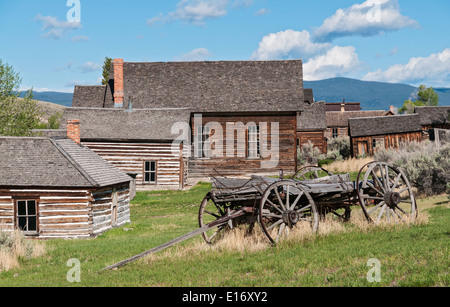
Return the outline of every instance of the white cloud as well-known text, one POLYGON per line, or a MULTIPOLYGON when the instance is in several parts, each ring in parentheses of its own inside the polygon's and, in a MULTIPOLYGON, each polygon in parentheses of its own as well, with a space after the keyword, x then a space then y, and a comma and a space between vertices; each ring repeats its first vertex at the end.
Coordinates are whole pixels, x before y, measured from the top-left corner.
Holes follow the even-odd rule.
POLYGON ((326 19, 323 23, 314 33, 316 39, 320 41, 329 41, 338 37, 358 35, 361 36, 374 36, 385 32, 398 30, 403 28, 419 26, 418 22, 410 18, 401 15, 398 0, 367 0, 361 4, 357 4, 345 9, 338 9, 334 15, 326 19))
POLYGON ((305 63, 303 68, 304 72, 304 79, 310 81, 318 80, 342 76, 360 68, 361 63, 357 54, 353 46, 342 47, 338 46, 334 46, 328 50, 325 54, 319 55, 311 59, 305 63))
POLYGON ((411 58, 405 65, 399 64, 394 65, 383 71, 380 69, 374 72, 370 72, 363 77, 363 80, 372 81, 382 81, 394 83, 406 83, 416 85, 424 84, 434 86, 450 86, 450 48, 446 48, 441 52, 433 54, 427 57, 419 57, 411 58))
POLYGON ((215 19, 223 16, 227 14, 227 7, 229 4, 229 0, 183 0, 177 3, 175 11, 168 13, 165 17, 161 12, 159 15, 147 20, 147 24, 150 26, 154 26, 159 22, 170 22, 180 20, 197 25, 204 25, 206 19, 215 19))
POLYGON ((68 31, 82 28, 81 23, 77 22, 59 21, 56 17, 48 16, 43 16, 39 13, 34 19, 42 23, 42 30, 48 31, 41 36, 50 39, 59 39, 63 38, 68 31))
POLYGON ((89 37, 88 37, 84 35, 79 35, 81 36, 75 36, 70 40, 73 42, 88 42, 90 40, 89 37))
POLYGON ((252 58, 254 60, 271 60, 295 58, 304 58, 316 54, 317 52, 325 50, 331 47, 331 44, 327 43, 315 43, 311 41, 311 37, 309 32, 305 30, 301 31, 297 31, 289 29, 289 30, 268 34, 262 39, 257 50, 253 53, 252 58))
POLYGON ((270 13, 270 10, 266 9, 267 8, 263 8, 261 9, 256 12, 255 13, 256 16, 262 16, 270 13))
POLYGON ((212 55, 208 49, 204 48, 197 48, 199 49, 195 49, 175 59, 177 61, 205 61, 212 56, 212 55))
POLYGON ((179 20, 199 26, 204 26, 206 20, 219 18, 225 16, 230 8, 235 10, 251 6, 254 2, 254 0, 181 0, 176 5, 175 10, 165 15, 161 13, 147 20, 147 24, 152 27, 156 25, 179 20))
POLYGON ((83 73, 88 73, 98 71, 102 69, 102 65, 97 64, 92 62, 88 62, 78 67, 81 71, 83 73))

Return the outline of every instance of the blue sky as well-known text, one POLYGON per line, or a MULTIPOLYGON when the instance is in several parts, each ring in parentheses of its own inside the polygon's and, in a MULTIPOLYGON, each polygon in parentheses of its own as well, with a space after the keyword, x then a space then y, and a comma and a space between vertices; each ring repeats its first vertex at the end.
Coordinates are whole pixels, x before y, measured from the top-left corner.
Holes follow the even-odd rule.
POLYGON ((330 0, 303 1, 295 0, 161 0, 136 1, 96 0, 0 0, 0 59, 14 66, 23 78, 23 87, 34 87, 35 91, 51 90, 71 92, 75 84, 94 85, 101 81, 101 67, 105 57, 122 58, 126 61, 259 60, 302 59, 304 64, 304 80, 317 80, 341 76, 366 80, 444 87, 450 87, 450 0, 421 1, 417 0, 330 0))

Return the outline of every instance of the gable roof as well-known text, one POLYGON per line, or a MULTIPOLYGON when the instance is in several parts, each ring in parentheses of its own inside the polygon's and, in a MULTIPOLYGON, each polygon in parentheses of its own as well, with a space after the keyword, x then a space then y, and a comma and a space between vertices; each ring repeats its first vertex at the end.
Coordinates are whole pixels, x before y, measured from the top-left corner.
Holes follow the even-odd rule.
POLYGON ((330 112, 326 112, 326 117, 327 127, 348 127, 349 119, 354 118, 362 118, 369 117, 384 116, 386 113, 386 111, 349 111, 347 112, 334 111, 330 112))
POLYGON ((414 112, 420 115, 420 123, 425 126, 428 125, 441 125, 450 123, 448 119, 449 114, 450 110, 450 106, 439 106, 435 107, 416 107, 414 112))
POLYGON ((319 102, 312 102, 311 105, 305 104, 304 112, 301 112, 297 119, 297 130, 301 131, 322 130, 326 130, 327 124, 325 114, 325 104, 324 100, 319 102))
POLYGON ((134 109, 130 110, 97 108, 67 108, 64 113, 61 123, 61 128, 65 127, 67 120, 76 119, 80 120, 80 132, 82 140, 103 140, 128 141, 155 140, 172 141, 180 135, 171 134, 171 127, 177 123, 184 123, 189 124, 191 112, 189 109, 134 109))
POLYGON ((360 102, 341 102, 339 103, 326 103, 326 111, 328 112, 341 111, 341 108, 344 103, 345 109, 345 111, 349 112, 350 111, 361 111, 361 109, 360 102))
MULTIPOLYGON (((133 107, 138 109, 159 108, 188 108, 195 112, 247 112, 298 111, 302 110, 304 102, 302 60, 290 60, 286 61, 230 61, 208 62, 156 62, 144 63, 124 62, 124 108, 127 108, 128 102, 132 101, 133 107)), ((101 104, 95 98, 90 102, 89 95, 81 96, 85 92, 93 93, 94 89, 84 89, 80 86, 74 94, 73 107, 97 107, 101 104)), ((103 107, 108 108, 114 108, 113 96, 114 90, 114 66, 110 72, 110 80, 106 90, 103 107)))
POLYGON ((74 91, 73 97, 72 106, 81 107, 93 107, 102 108, 104 105, 107 86, 105 85, 101 85, 99 86, 75 86, 74 91))
POLYGON ((418 114, 411 115, 405 115, 385 116, 361 118, 349 119, 349 126, 350 130, 349 133, 351 137, 369 136, 413 132, 421 132, 422 128, 420 124, 420 119, 418 114))
POLYGON ((100 187, 132 181, 130 177, 101 158, 96 154, 87 148, 79 145, 68 139, 56 140, 45 138, 34 138, 0 137, 0 186, 35 187, 60 187, 83 188, 100 187))

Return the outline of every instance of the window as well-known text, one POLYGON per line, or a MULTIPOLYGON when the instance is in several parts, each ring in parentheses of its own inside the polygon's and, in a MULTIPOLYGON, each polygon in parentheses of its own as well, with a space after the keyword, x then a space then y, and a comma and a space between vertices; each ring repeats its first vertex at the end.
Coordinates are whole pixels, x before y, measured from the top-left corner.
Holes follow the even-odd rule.
POLYGON ((38 233, 37 222, 37 200, 16 200, 16 226, 21 230, 27 233, 38 233))
POLYGON ((385 148, 385 142, 384 138, 374 138, 372 139, 372 143, 373 151, 376 152, 380 150, 385 148))
POLYGON ((148 161, 144 162, 144 183, 155 184, 156 184, 157 180, 157 162, 153 161, 148 161))
POLYGON ((338 138, 339 136, 339 128, 332 128, 332 138, 338 138))
POLYGON ((196 137, 197 147, 196 157, 199 158, 209 158, 211 155, 211 151, 210 138, 211 132, 210 127, 206 126, 202 127, 203 126, 198 126, 197 129, 197 133, 196 137))
POLYGON ((260 157, 260 152, 259 131, 259 126, 249 126, 248 129, 248 134, 247 138, 248 142, 248 152, 247 154, 249 158, 256 158, 260 157))

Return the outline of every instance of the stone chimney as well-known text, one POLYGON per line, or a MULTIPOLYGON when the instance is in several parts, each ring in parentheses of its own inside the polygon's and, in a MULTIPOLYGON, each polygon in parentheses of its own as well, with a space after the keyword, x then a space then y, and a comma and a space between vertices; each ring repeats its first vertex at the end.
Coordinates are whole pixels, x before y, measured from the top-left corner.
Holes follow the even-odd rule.
POLYGON ((67 123, 67 136, 75 142, 75 143, 80 144, 81 142, 80 124, 80 120, 76 119, 72 120, 68 120, 67 123))
POLYGON ((345 103, 341 103, 341 112, 345 112, 345 103))
POLYGON ((395 113, 394 106, 391 105, 390 108, 390 113, 391 111, 394 115, 395 113))
POLYGON ((113 63, 114 67, 114 107, 117 108, 121 108, 123 107, 124 99, 124 78, 123 74, 124 66, 124 60, 122 59, 114 59, 113 63))

